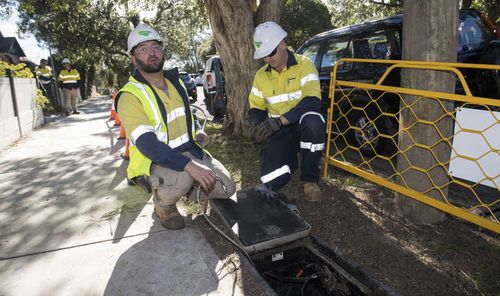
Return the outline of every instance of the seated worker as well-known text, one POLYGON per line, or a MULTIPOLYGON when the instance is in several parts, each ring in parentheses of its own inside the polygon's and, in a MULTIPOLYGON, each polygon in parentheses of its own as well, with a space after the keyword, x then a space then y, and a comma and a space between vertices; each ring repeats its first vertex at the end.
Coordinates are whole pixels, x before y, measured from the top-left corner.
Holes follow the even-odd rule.
POLYGON ((49 67, 46 59, 41 59, 39 65, 35 67, 35 73, 38 79, 41 88, 44 93, 50 101, 52 103, 54 102, 53 85, 52 86, 53 81, 52 72, 51 68, 49 67))
POLYGON ((159 34, 153 28, 141 23, 130 34, 127 41, 132 63, 136 70, 122 89, 120 89, 115 99, 115 106, 130 142, 130 161, 127 171, 128 178, 147 177, 154 192, 154 212, 159 218, 162 225, 168 229, 181 229, 186 225, 175 204, 183 196, 189 195, 191 199, 196 199, 198 185, 202 186, 201 199, 220 198, 228 198, 234 194, 236 187, 229 173, 221 163, 207 154, 197 143, 208 141, 208 136, 202 131, 196 131, 197 124, 190 110, 188 94, 178 74, 178 69, 163 71, 164 60, 163 41, 159 34))
POLYGON ((275 191, 280 189, 291 179, 291 175, 298 167, 298 155, 300 151, 300 179, 302 183, 306 201, 313 202, 319 201, 321 197, 321 191, 318 184, 319 178, 319 170, 318 165, 324 148, 326 123, 320 112, 321 99, 319 79, 318 73, 313 63, 306 57, 290 52, 286 47, 285 38, 287 34, 280 26, 273 22, 266 22, 256 27, 253 39, 255 48, 254 60, 263 58, 266 64, 256 72, 252 88, 249 97, 250 108, 247 115, 248 135, 258 142, 267 140, 266 145, 261 154, 261 184, 255 188, 266 195, 276 196, 275 191))
POLYGON ((37 77, 43 85, 44 84, 48 84, 52 82, 52 75, 51 68, 49 67, 46 59, 41 59, 39 65, 35 67, 35 72, 37 77))

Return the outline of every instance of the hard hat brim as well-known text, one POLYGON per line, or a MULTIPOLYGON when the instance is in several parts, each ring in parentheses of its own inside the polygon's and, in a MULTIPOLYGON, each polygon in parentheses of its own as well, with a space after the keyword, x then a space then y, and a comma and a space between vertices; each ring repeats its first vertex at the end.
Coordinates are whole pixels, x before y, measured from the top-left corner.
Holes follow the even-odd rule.
POLYGON ((272 50, 268 52, 266 51, 267 52, 259 51, 261 52, 255 51, 254 55, 254 59, 260 59, 265 57, 271 53, 272 51, 272 50))
POLYGON ((278 47, 282 40, 283 41, 287 36, 287 34, 284 30, 279 37, 279 41, 275 44, 276 45, 265 50, 255 50, 254 57, 254 59, 260 59, 265 57, 269 55, 272 51, 278 47))

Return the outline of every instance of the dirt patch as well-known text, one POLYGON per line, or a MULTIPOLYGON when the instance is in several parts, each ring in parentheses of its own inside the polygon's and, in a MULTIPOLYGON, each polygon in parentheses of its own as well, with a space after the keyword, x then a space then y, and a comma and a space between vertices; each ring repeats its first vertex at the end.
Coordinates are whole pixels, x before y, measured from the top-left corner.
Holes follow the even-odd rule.
MULTIPOLYGON (((312 227, 311 233, 339 250, 349 258, 358 263, 393 287, 402 295, 500 295, 500 236, 467 222, 449 216, 444 222, 434 225, 417 225, 398 215, 393 193, 377 185, 369 183, 345 173, 335 172, 333 180, 321 182, 323 194, 322 200, 316 204, 304 202, 300 182, 296 179, 297 171, 295 177, 281 192, 289 198, 296 200, 301 215, 312 227)), ((258 164, 244 160, 234 160, 235 155, 254 155, 258 158, 258 147, 250 147, 223 139, 219 139, 216 157, 223 161, 237 177, 241 188, 248 189, 256 185, 258 181, 258 164)), ((195 220, 221 259, 226 259, 231 265, 246 295, 260 295, 264 293, 252 278, 252 274, 245 265, 241 265, 235 253, 237 249, 216 233, 198 216, 195 220)), ((221 227, 223 226, 214 214, 209 216, 221 227)))

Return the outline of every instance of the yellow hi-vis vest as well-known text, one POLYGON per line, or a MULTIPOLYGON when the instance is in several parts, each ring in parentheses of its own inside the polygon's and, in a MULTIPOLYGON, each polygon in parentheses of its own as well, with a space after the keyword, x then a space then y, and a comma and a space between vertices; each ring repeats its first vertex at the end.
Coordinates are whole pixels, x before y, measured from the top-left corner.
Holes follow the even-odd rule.
MULTIPOLYGON (((166 124, 162 116, 155 96, 151 88, 145 84, 138 82, 134 77, 130 77, 128 83, 117 93, 124 92, 128 92, 139 99, 143 107, 149 122, 158 139, 174 149, 190 140, 189 137, 182 139, 181 143, 172 143, 169 138, 168 127, 171 123, 166 124)), ((130 145, 129 150, 130 162, 127 169, 127 175, 129 179, 139 176, 150 175, 150 169, 152 161, 139 151, 136 145, 134 139, 130 139, 130 145)), ((191 120, 191 139, 195 139, 195 133, 194 118, 189 108, 184 108, 184 112, 186 112, 186 120, 191 120)))

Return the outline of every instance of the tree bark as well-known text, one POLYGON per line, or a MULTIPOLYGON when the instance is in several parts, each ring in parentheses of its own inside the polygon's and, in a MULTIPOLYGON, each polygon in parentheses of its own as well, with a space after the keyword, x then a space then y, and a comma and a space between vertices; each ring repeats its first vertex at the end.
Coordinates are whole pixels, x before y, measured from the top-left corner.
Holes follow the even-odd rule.
POLYGON ((283 0, 262 0, 258 7, 255 0, 206 0, 210 22, 215 41, 216 49, 222 60, 226 85, 225 88, 228 99, 226 119, 224 123, 224 133, 234 135, 241 135, 245 116, 249 106, 248 97, 253 81, 254 75, 260 64, 253 59, 253 34, 256 26, 263 21, 270 20, 279 21, 283 5, 283 0))
POLYGON ((259 25, 261 23, 268 21, 273 21, 279 24, 284 8, 284 0, 268 0, 266 1, 261 1, 260 5, 259 5, 254 18, 255 26, 259 25))
MULTIPOLYGON (((447 199, 449 178, 447 165, 438 167, 437 163, 449 163, 451 148, 447 142, 443 141, 436 128, 444 138, 450 138, 453 133, 453 119, 448 116, 444 116, 446 110, 453 110, 454 106, 453 102, 412 96, 403 96, 400 106, 400 122, 399 147, 402 152, 398 156, 398 171, 403 173, 397 178, 397 182, 439 200, 447 199), (416 118, 433 122, 434 125, 416 123, 416 118), (416 147, 416 143, 432 147, 428 149, 416 147), (424 174, 420 169, 426 170, 424 174), (441 189, 430 189, 436 187, 441 189)), ((403 37, 403 60, 410 60, 456 62, 456 39, 458 12, 458 0, 414 0, 404 2, 403 37)), ((413 70, 407 69, 402 71, 402 86, 408 88, 451 93, 455 92, 455 75, 451 73, 427 70, 413 70)), ((413 199, 396 194, 397 204, 403 215, 408 217, 415 222, 429 224, 441 221, 445 218, 443 213, 413 199)))

